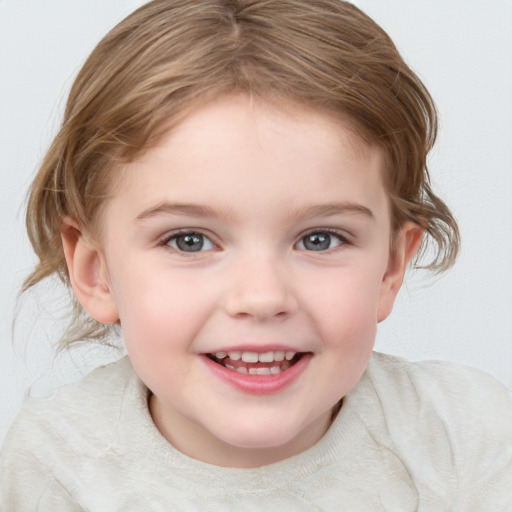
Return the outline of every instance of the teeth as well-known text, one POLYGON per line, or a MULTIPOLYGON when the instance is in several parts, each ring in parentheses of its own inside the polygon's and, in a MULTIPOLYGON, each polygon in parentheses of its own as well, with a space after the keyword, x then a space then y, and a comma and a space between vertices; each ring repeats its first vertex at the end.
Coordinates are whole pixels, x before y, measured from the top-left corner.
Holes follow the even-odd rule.
POLYGON ((271 372, 270 368, 250 368, 249 370, 249 374, 254 375, 269 375, 272 373, 271 372))
POLYGON ((242 361, 249 363, 254 363, 258 362, 258 353, 254 352, 243 352, 241 355, 242 361))
POLYGON ((283 370, 279 366, 275 366, 268 368, 250 368, 248 369, 244 366, 236 368, 226 364, 225 367, 231 370, 234 370, 238 372, 243 374, 258 375, 263 375, 278 374, 283 370))
POLYGON ((263 353, 259 354, 258 358, 260 362, 267 362, 265 363, 273 362, 274 360, 274 353, 272 352, 265 352, 267 353, 263 353))
POLYGON ((283 361, 285 358, 285 352, 283 351, 275 351, 274 354, 274 361, 283 361))
POLYGON ((233 361, 239 361, 240 359, 244 362, 249 363, 255 363, 260 362, 264 363, 279 362, 286 360, 289 361, 295 357, 296 352, 292 351, 270 351, 262 353, 243 351, 231 351, 229 352, 218 352, 214 353, 215 356, 219 361, 228 357, 233 361))

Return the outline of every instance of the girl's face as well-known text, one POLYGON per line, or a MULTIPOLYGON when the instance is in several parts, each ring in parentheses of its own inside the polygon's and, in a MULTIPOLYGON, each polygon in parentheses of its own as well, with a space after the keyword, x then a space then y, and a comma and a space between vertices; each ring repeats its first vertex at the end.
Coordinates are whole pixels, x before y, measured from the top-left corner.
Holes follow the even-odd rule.
MULTIPOLYGON (((378 322, 388 315, 403 275, 406 256, 390 257, 390 206, 382 181, 383 158, 379 149, 368 146, 330 117, 290 102, 280 108, 243 97, 229 97, 198 109, 154 148, 122 170, 115 197, 106 204, 100 259, 107 293, 121 326, 128 354, 138 375, 153 393, 149 405, 156 426, 169 441, 187 455, 217 465, 244 467, 264 465, 296 454, 313 445, 328 429, 332 408, 358 382, 370 358, 378 322)), ((408 235, 405 229, 397 240, 398 253, 408 235)))

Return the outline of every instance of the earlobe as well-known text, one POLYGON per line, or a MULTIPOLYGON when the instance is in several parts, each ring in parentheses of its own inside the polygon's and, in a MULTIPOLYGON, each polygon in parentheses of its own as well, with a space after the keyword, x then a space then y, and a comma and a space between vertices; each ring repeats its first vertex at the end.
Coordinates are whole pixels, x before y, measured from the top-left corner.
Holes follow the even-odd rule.
POLYGON ((108 280, 108 274, 103 256, 99 250, 90 242, 86 238, 74 221, 66 217, 61 224, 61 237, 71 285, 78 300, 87 312, 97 321, 106 324, 117 322, 119 318, 108 280))
POLYGON ((388 267, 382 281, 381 290, 377 315, 377 321, 381 322, 391 313, 395 299, 401 287, 408 264, 418 250, 422 241, 423 231, 419 226, 411 222, 407 222, 401 229, 396 238, 394 246, 390 255, 388 267))

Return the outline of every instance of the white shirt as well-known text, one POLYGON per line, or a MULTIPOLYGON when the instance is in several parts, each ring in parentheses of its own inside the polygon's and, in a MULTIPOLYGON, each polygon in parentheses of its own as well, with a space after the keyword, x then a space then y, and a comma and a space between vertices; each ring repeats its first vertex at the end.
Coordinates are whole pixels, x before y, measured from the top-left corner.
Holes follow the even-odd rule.
POLYGON ((8 435, 0 457, 0 510, 5 512, 114 511, 304 511, 443 511, 512 512, 512 399, 505 387, 482 372, 441 362, 414 363, 375 352, 362 379, 345 398, 342 409, 330 429, 316 445, 296 456, 271 465, 253 469, 222 468, 194 460, 179 452, 163 438, 152 422, 147 405, 147 390, 137 377, 128 359, 97 369, 78 384, 62 388, 46 399, 28 399, 8 435))

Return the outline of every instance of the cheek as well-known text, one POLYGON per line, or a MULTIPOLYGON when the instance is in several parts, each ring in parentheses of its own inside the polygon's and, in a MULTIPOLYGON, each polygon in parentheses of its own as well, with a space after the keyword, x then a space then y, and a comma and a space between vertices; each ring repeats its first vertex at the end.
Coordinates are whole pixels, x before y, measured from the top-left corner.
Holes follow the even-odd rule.
POLYGON ((135 288, 125 287, 119 291, 124 298, 120 311, 121 329, 126 349, 132 363, 138 375, 150 389, 157 389, 159 385, 169 379, 183 379, 186 366, 186 360, 192 353, 192 341, 194 337, 191 327, 191 323, 187 316, 190 310, 187 306, 187 300, 179 299, 177 294, 171 292, 170 288, 161 283, 152 283, 141 280, 135 288))
POLYGON ((364 346, 367 342, 373 344, 376 332, 377 322, 377 315, 381 280, 380 275, 375 269, 356 271, 352 269, 334 271, 329 275, 324 276, 323 286, 318 288, 315 294, 311 295, 310 306, 315 312, 314 317, 316 321, 318 330, 323 333, 323 339, 330 343, 341 346, 348 351, 354 346, 364 346))
POLYGON ((154 267, 150 270, 146 270, 147 264, 142 268, 132 263, 124 267, 132 269, 131 273, 120 271, 113 281, 116 300, 124 339, 128 350, 137 350, 159 352, 189 344, 195 335, 195 331, 201 324, 201 319, 207 315, 212 302, 204 287, 200 288, 202 293, 198 293, 199 288, 187 276, 171 274, 168 270, 154 267))

